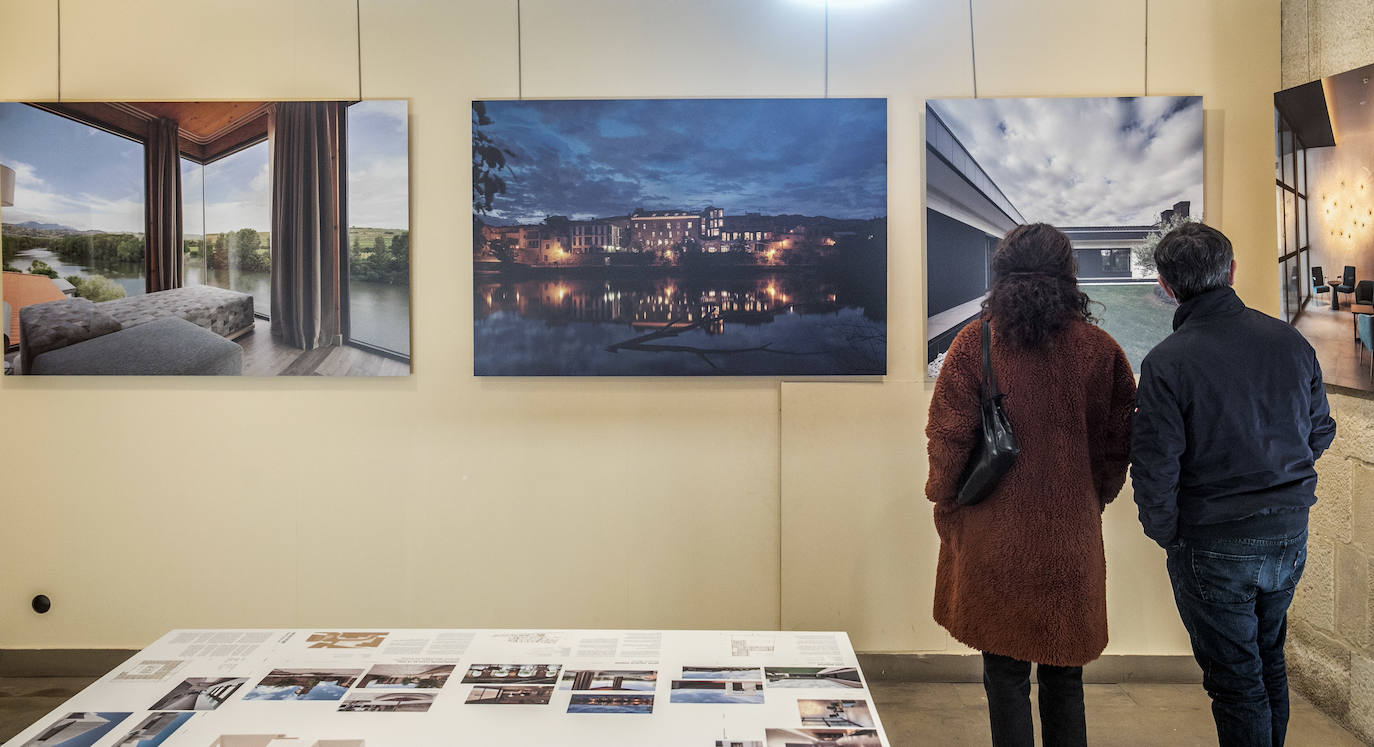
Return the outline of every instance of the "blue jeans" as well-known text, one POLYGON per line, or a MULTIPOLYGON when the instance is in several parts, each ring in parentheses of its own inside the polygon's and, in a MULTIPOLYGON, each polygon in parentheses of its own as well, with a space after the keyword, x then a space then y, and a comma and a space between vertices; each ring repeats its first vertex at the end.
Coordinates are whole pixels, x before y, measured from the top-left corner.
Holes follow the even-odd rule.
POLYGON ((1203 672, 1203 685, 1212 700, 1212 710, 1221 747, 1282 747, 1290 714, 1284 649, 1287 610, 1305 566, 1307 532, 1292 537, 1268 539, 1180 539, 1167 549, 1168 569, 1178 610, 1190 637, 1194 655, 1203 672))

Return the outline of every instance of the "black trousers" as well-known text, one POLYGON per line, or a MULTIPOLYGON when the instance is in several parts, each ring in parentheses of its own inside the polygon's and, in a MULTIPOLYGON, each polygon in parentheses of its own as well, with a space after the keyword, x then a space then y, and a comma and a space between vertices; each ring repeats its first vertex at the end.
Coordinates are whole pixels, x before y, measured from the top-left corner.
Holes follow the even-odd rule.
MULTIPOLYGON (((984 684, 987 695, 993 747, 1035 747, 1033 723, 1030 702, 1030 662, 984 652, 984 684)), ((1042 738, 1044 747, 1085 747, 1087 742, 1081 667, 1060 667, 1038 664, 1037 671, 1042 738)))

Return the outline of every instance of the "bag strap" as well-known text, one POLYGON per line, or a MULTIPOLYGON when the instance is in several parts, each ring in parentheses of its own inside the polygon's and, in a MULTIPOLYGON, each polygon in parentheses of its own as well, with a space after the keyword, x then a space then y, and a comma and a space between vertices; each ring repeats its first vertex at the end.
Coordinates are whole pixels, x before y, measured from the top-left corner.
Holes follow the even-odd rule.
POLYGON ((981 325, 981 335, 983 374, 981 393, 984 401, 996 400, 1002 396, 1000 391, 992 368, 990 356, 990 343, 991 333, 990 320, 984 316, 981 325))

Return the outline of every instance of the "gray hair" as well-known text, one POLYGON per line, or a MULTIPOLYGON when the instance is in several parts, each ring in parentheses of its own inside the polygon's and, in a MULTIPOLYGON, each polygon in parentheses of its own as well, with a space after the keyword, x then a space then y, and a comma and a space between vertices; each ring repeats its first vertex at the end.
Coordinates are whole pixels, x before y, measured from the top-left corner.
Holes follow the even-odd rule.
POLYGON ((1201 223, 1186 223, 1166 234, 1156 246, 1154 256, 1159 273, 1180 303, 1210 290, 1228 286, 1230 267, 1234 257, 1231 241, 1216 229, 1201 223))

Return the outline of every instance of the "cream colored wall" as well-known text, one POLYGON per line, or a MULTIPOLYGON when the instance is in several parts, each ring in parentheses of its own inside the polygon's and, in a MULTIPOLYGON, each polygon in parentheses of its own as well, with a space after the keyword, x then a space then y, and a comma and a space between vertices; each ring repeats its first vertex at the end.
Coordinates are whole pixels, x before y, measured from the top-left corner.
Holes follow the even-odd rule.
MULTIPOLYGON (((362 0, 360 25, 351 0, 228 2, 65 0, 62 5, 62 95, 87 98, 337 97, 407 97, 411 102, 414 377, 399 381, 291 380, 4 380, 1 387, 0 647, 139 647, 172 626, 342 626, 841 627, 861 650, 956 651, 928 616, 935 542, 922 494, 926 384, 921 380, 923 99, 974 94, 968 0, 831 2, 826 69, 826 10, 819 0, 672 2, 668 0, 522 0, 518 56, 516 2, 362 0), (512 97, 818 96, 889 96, 890 301, 888 378, 852 384, 730 380, 486 380, 471 376, 468 99, 512 97), (54 597, 54 612, 40 617, 28 611, 28 598, 41 591, 54 597)), ((976 0, 977 82, 980 95, 1132 95, 1148 93, 1204 94, 1207 113, 1207 212, 1248 256, 1267 259, 1273 225, 1268 96, 1278 82, 1278 7, 1245 0, 1150 0, 1147 23, 1144 0, 976 0)), ((1187 648, 1173 615, 1160 553, 1140 537, 1128 497, 1106 513, 1113 652, 1180 653, 1187 648)), ((57 96, 56 0, 0 0, 0 100, 57 96)), ((1251 304, 1274 311, 1275 265, 1257 260, 1241 272, 1240 288, 1251 304)))

